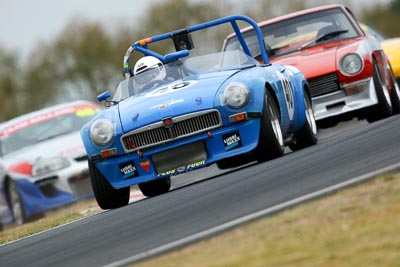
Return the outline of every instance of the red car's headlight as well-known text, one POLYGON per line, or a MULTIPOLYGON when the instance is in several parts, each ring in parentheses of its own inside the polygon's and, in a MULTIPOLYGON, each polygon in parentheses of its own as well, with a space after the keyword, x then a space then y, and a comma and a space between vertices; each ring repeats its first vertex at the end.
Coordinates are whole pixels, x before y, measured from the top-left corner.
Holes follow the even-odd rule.
POLYGON ((363 65, 363 60, 359 54, 355 53, 350 53, 346 55, 340 60, 340 71, 345 75, 354 75, 358 73, 362 70, 364 63, 363 65))

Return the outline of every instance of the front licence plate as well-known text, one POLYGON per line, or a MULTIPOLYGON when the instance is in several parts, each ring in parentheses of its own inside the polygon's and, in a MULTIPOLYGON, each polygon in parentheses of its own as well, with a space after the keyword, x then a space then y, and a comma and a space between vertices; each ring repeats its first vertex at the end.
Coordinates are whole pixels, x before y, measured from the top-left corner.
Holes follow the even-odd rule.
POLYGON ((184 172, 184 168, 194 166, 192 167, 197 167, 194 165, 202 163, 204 165, 207 155, 203 142, 199 141, 200 142, 193 143, 179 147, 153 155, 152 158, 153 162, 158 173, 162 173, 171 172, 171 175, 173 170, 183 170, 184 172))

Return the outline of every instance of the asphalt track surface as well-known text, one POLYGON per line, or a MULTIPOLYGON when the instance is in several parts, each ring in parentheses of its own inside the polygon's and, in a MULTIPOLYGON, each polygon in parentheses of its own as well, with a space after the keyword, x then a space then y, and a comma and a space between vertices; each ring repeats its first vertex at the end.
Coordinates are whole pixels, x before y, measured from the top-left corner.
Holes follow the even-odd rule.
POLYGON ((400 164, 400 116, 399 115, 371 124, 364 122, 356 122, 320 131, 318 145, 296 152, 289 152, 281 158, 260 164, 251 164, 234 170, 220 171, 213 166, 173 178, 173 190, 158 197, 144 199, 119 209, 108 211, 38 234, 4 245, 0 247, 0 266, 121 266, 138 259, 142 259, 167 249, 172 249, 214 234, 209 229, 226 229, 219 226, 246 218, 267 209, 277 212, 280 204, 292 201, 358 177, 369 177, 378 170, 387 169, 400 164))

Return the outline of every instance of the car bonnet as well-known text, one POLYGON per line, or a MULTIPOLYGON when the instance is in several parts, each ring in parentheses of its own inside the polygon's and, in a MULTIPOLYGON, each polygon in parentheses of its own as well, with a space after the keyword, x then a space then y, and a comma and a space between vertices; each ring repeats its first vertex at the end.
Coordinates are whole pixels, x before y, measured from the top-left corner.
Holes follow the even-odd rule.
POLYGON ((164 119, 202 110, 214 108, 214 100, 218 90, 228 77, 237 72, 237 69, 232 71, 228 71, 203 74, 189 77, 183 80, 179 80, 164 86, 160 86, 150 92, 129 98, 119 103, 119 115, 123 131, 127 132, 164 119))
POLYGON ((338 69, 338 60, 348 52, 356 52, 361 45, 366 43, 361 39, 355 42, 355 39, 350 39, 346 40, 342 40, 338 42, 324 44, 312 47, 296 52, 279 56, 270 57, 270 62, 275 63, 293 65, 302 71, 305 75, 307 79, 312 79, 326 74, 335 73, 338 69))

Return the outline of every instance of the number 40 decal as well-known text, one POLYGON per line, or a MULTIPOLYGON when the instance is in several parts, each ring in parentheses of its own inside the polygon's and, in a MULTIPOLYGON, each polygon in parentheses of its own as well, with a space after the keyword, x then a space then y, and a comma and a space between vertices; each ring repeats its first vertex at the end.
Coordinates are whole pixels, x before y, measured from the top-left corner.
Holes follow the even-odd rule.
POLYGON ((291 120, 293 119, 294 111, 294 100, 293 91, 290 84, 289 80, 281 73, 277 71, 276 73, 281 81, 282 87, 284 92, 285 100, 287 106, 289 118, 291 120))

